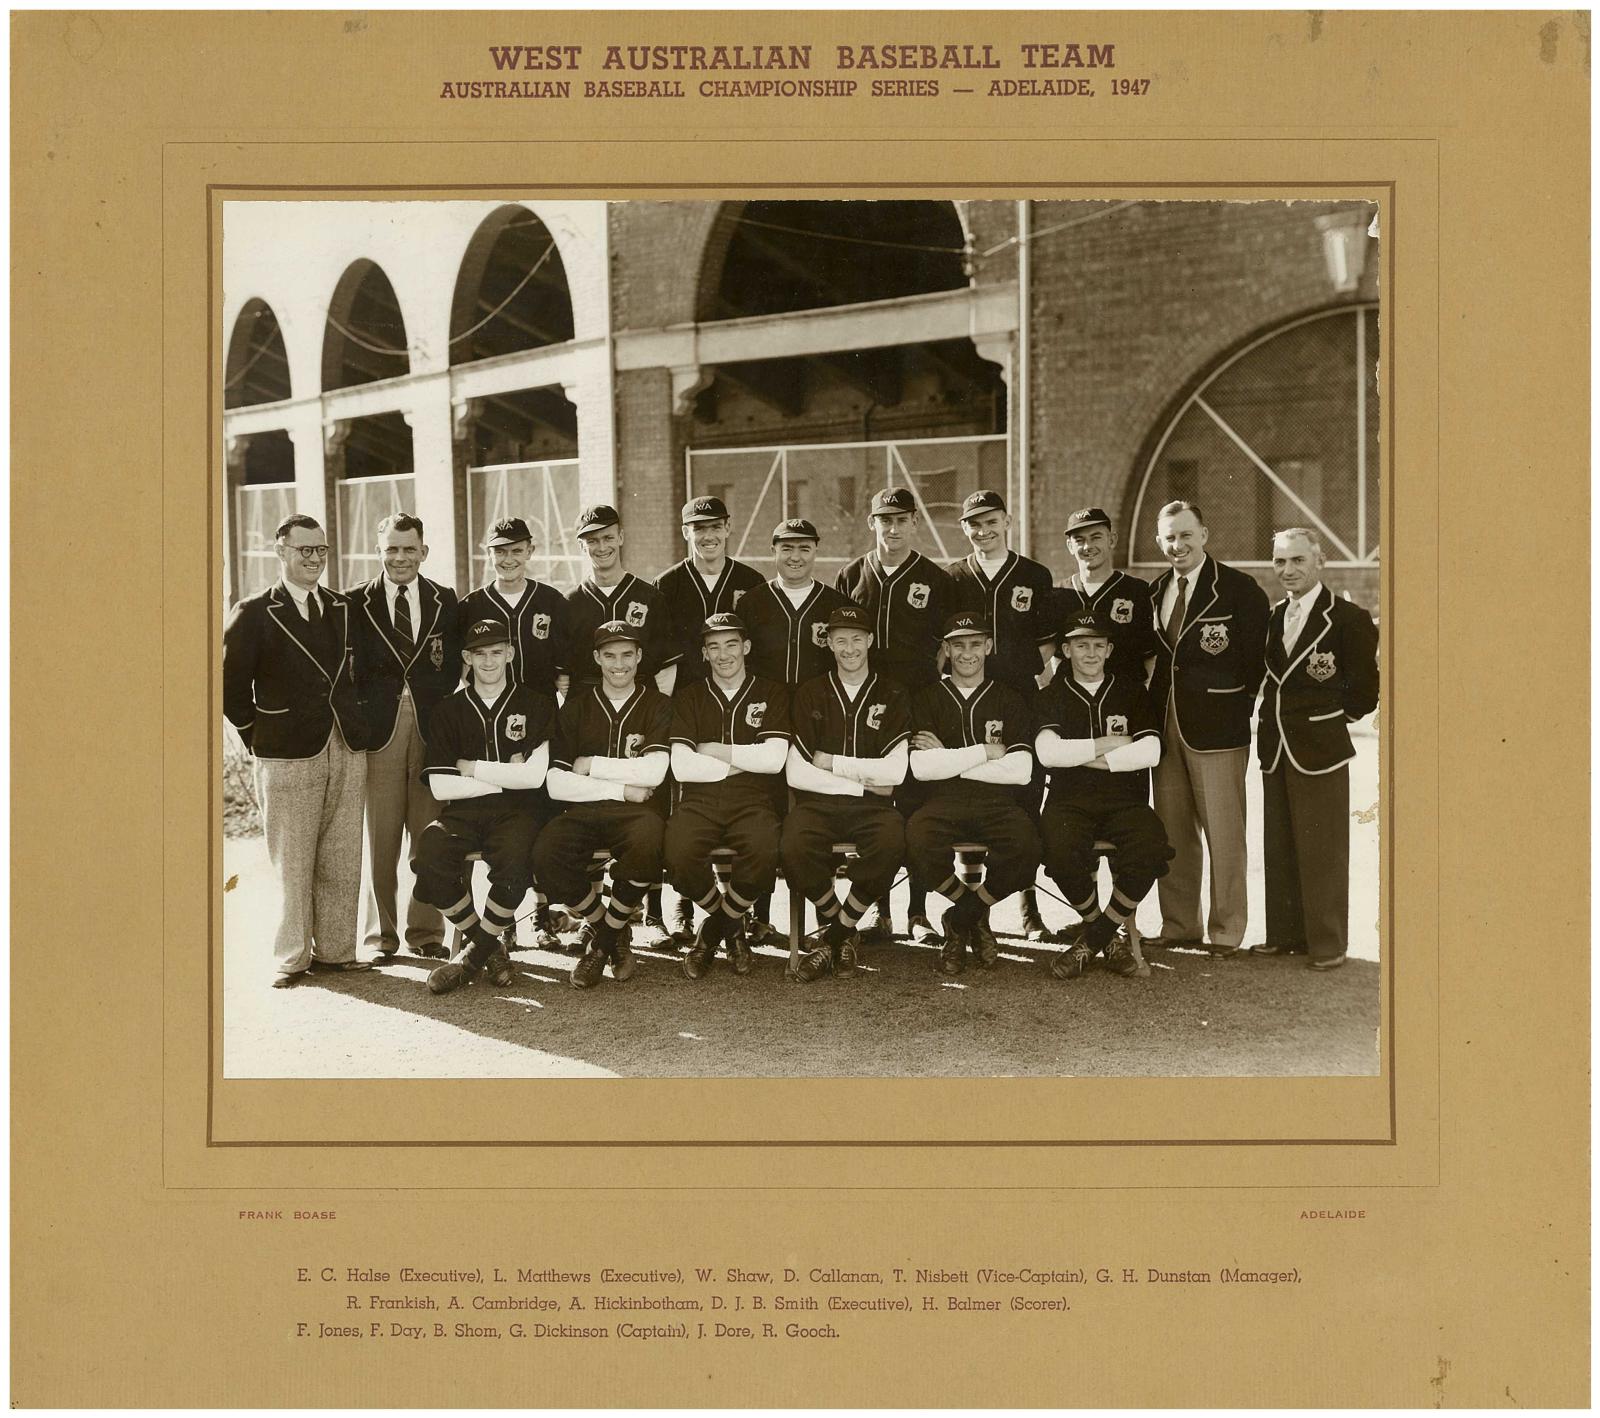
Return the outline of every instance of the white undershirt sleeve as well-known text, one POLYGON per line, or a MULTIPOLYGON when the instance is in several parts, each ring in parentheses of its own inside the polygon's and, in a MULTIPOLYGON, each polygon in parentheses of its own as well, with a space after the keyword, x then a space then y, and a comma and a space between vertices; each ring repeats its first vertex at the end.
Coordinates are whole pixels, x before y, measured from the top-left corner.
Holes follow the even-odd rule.
POLYGON ((724 781, 728 775, 728 765, 683 743, 673 743, 671 751, 671 768, 674 777, 681 783, 724 781))
POLYGON ((1033 765, 1032 755, 1024 750, 1014 750, 997 759, 985 761, 962 772, 960 776, 966 780, 995 784, 1019 786, 1029 783, 1032 775, 1033 765))
POLYGON ((474 779, 508 789, 537 789, 544 783, 548 769, 549 745, 547 741, 537 746, 532 755, 519 765, 490 761, 475 761, 474 779))
POLYGON ((753 745, 731 745, 733 766, 744 772, 772 775, 783 772, 788 752, 788 745, 786 739, 774 737, 753 745))
POLYGON ((1110 750, 1104 755, 1107 768, 1112 772, 1130 772, 1153 768, 1159 763, 1161 756, 1161 742, 1159 736, 1153 733, 1140 736, 1130 743, 1110 750))
POLYGON ((1096 756, 1093 739, 1063 739, 1054 729, 1044 729, 1037 735, 1035 749, 1039 762, 1047 768, 1066 768, 1080 766, 1087 763, 1096 756))
POLYGON ((652 751, 635 758, 622 758, 603 756, 592 756, 590 764, 590 776, 603 781, 650 788, 657 787, 664 781, 670 760, 669 752, 652 751))
POLYGON ((909 751, 907 743, 902 743, 887 755, 869 758, 838 755, 834 756, 835 772, 865 784, 877 786, 897 786, 903 783, 909 768, 909 751))
POLYGON ((913 777, 922 781, 942 781, 962 775, 986 761, 987 755, 982 745, 972 745, 967 747, 910 750, 909 765, 913 777))
POLYGON ((804 757, 799 750, 791 748, 786 763, 786 779, 789 785, 798 790, 830 794, 838 796, 864 797, 865 791, 861 783, 842 778, 831 772, 819 768, 804 757))
POLYGON ((435 799, 443 802, 491 796, 502 792, 501 788, 485 781, 464 777, 457 773, 434 773, 427 775, 426 782, 429 790, 435 799))
POLYGON ((546 787, 552 800, 574 802, 625 801, 624 784, 617 782, 608 782, 560 768, 552 767, 547 774, 546 787))

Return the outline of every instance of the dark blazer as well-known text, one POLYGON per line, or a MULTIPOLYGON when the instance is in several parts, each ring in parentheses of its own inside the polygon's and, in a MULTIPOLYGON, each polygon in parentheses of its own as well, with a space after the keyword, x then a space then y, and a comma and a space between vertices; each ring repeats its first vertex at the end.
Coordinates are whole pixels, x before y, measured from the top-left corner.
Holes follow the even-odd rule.
POLYGON ((387 746, 394 732, 402 686, 409 684, 416 711, 419 731, 426 740, 431 710, 460 683, 462 667, 455 592, 419 576, 411 585, 414 640, 408 644, 395 633, 381 575, 352 592, 354 644, 360 699, 373 750, 387 746))
POLYGON ((257 758, 304 759, 321 753, 336 723, 347 747, 357 751, 366 749, 369 736, 359 702, 355 677, 352 628, 355 611, 348 596, 319 586, 325 600, 328 631, 325 645, 316 645, 309 625, 280 582, 262 593, 237 603, 226 624, 223 639, 223 710, 257 758))
POLYGON ((1150 607, 1154 618, 1157 652, 1149 690, 1164 726, 1169 699, 1175 706, 1183 746, 1196 751, 1216 751, 1250 746, 1252 708, 1264 674, 1269 603, 1265 593, 1251 577, 1208 556, 1197 578, 1174 644, 1169 642, 1161 622, 1162 601, 1174 575, 1170 569, 1150 585, 1150 607))
POLYGON ((1362 608, 1335 595, 1323 584, 1316 593, 1290 656, 1282 648, 1287 599, 1273 607, 1269 628, 1266 667, 1258 725, 1258 753, 1263 772, 1276 771, 1283 756, 1303 774, 1323 774, 1335 770, 1355 756, 1347 725, 1373 712, 1379 697, 1378 634, 1371 616, 1362 608))

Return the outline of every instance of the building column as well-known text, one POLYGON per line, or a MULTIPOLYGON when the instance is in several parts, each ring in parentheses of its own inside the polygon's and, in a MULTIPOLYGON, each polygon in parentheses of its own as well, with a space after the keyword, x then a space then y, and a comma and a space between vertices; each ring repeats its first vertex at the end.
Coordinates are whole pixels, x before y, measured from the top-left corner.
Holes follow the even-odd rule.
POLYGON ((416 390, 416 396, 402 414, 411 430, 413 456, 415 513, 423 522, 431 556, 426 568, 429 578, 456 589, 458 583, 456 557, 452 554, 457 545, 457 518, 455 494, 455 467, 448 376, 432 379, 416 390))
MULTIPOLYGON (((474 587, 472 533, 468 489, 469 473, 475 462, 477 425, 482 405, 482 400, 465 400, 451 405, 453 505, 456 517, 455 538, 449 550, 455 569, 457 590, 463 592, 474 587)), ((442 560, 445 548, 440 543, 439 552, 442 560)))
POLYGON ((222 543, 224 559, 222 590, 225 604, 230 604, 239 597, 240 591, 237 538, 239 534, 235 521, 236 490, 244 483, 246 476, 246 461, 250 435, 225 437, 224 494, 222 500, 222 543))
POLYGON ((284 426, 293 444, 295 496, 295 511, 313 517, 329 532, 326 455, 321 407, 317 400, 288 410, 284 426))

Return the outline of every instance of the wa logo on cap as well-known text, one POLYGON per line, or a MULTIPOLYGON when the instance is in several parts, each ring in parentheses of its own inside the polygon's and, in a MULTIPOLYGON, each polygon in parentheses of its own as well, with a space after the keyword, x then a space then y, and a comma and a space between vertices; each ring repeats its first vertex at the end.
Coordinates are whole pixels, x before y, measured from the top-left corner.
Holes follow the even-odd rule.
POLYGON ((716 510, 713 504, 709 499, 702 498, 695 501, 692 505, 692 509, 695 513, 704 514, 708 514, 712 513, 716 510))
POLYGON ((475 637, 496 632, 500 627, 496 621, 484 620, 477 623, 472 627, 471 635, 475 637))

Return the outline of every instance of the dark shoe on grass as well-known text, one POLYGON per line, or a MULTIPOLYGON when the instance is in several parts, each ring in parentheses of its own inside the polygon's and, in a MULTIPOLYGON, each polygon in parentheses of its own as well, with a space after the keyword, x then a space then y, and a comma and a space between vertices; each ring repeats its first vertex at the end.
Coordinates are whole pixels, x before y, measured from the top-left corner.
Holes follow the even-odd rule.
POLYGON ((429 974, 427 982, 429 990, 436 995, 448 993, 474 980, 479 972, 479 966, 471 962, 466 951, 462 951, 445 964, 435 969, 429 974))
POLYGON ((510 985, 513 979, 513 971, 509 956, 502 942, 484 963, 484 971, 486 978, 491 985, 500 988, 510 985))
POLYGON ((999 956, 998 942, 986 915, 978 918, 973 924, 970 941, 972 950, 982 970, 992 970, 998 962, 999 956))
POLYGON ((1084 941, 1080 940, 1066 950, 1057 954, 1051 964, 1051 972, 1056 978, 1066 980, 1078 978, 1084 974, 1091 957, 1090 948, 1084 941))
POLYGON ((1130 944, 1125 938, 1113 938, 1106 960, 1106 968, 1111 972, 1121 977, 1128 977, 1138 974, 1138 962, 1134 955, 1130 944))
POLYGON ((602 978, 608 959, 607 952, 592 944, 575 966, 570 977, 570 982, 573 988, 583 989, 590 988, 599 983, 602 978))
POLYGON ((951 913, 947 912, 941 922, 944 938, 944 942, 939 953, 938 968, 942 974, 953 977, 963 972, 965 968, 966 940, 965 933, 960 923, 951 919, 951 913))

